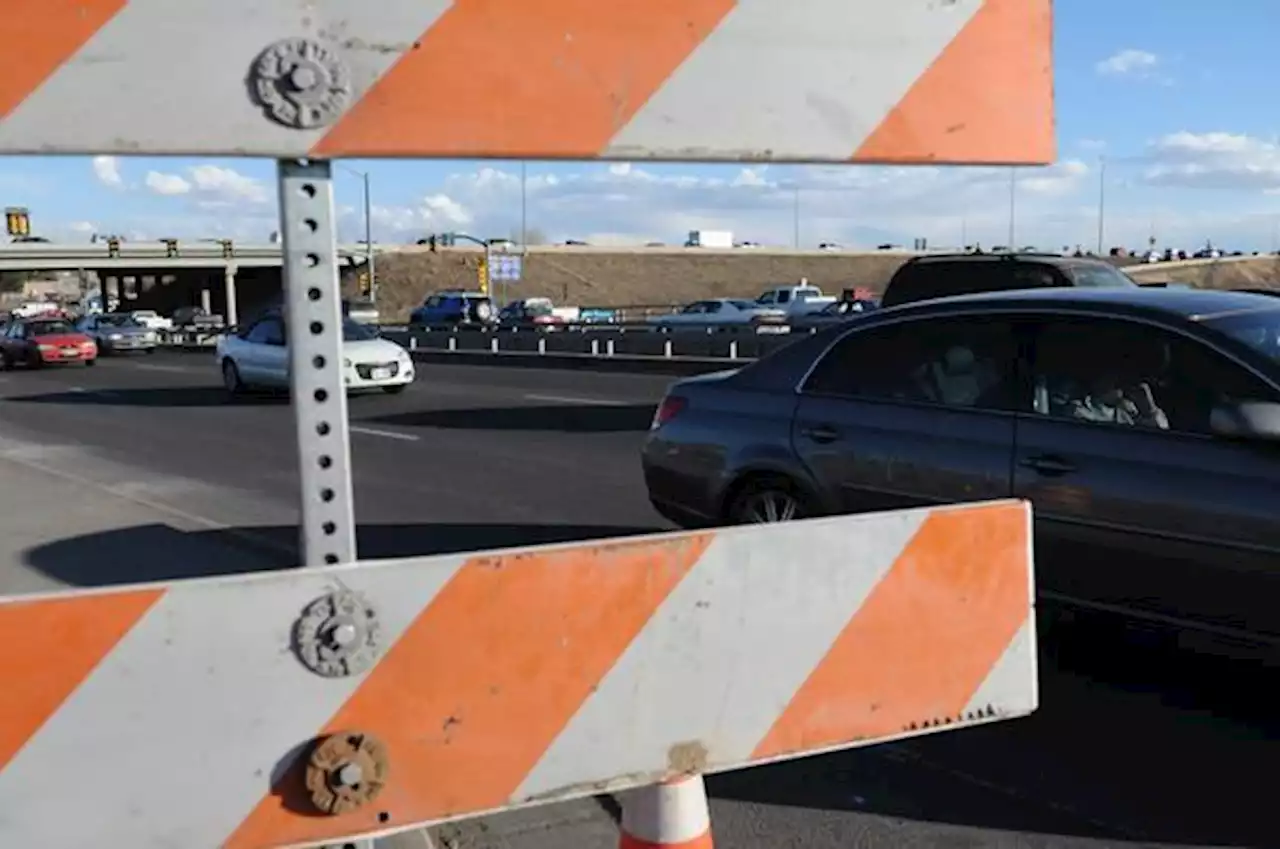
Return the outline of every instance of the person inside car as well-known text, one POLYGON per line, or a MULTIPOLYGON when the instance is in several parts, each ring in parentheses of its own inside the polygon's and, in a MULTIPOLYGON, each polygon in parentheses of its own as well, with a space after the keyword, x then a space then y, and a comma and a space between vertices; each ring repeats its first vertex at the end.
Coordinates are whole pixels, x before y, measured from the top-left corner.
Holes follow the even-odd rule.
MULTIPOLYGON (((1045 340, 1037 357, 1037 410, 1051 415, 1087 421, 1146 427, 1166 430, 1170 428, 1168 416, 1157 402, 1153 386, 1159 386, 1164 375, 1167 351, 1133 351, 1133 344, 1115 345, 1106 344, 1107 340, 1097 339, 1070 352, 1055 340, 1045 340)), ((1114 340, 1131 343, 1137 340, 1114 340)))

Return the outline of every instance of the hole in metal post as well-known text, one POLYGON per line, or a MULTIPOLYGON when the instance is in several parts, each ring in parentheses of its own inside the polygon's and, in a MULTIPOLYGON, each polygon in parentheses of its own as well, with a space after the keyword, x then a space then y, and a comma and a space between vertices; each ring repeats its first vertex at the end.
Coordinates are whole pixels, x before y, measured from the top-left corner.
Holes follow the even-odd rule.
POLYGON ((322 294, 320 289, 316 287, 310 287, 307 292, 309 300, 314 301, 320 300, 322 294))
POLYGON ((317 232, 319 228, 318 222, 314 219, 307 218, 302 222, 303 228, 313 233, 317 232))
POLYGON ((326 565, 336 565, 339 561, 339 557, 335 554, 328 554, 324 557, 326 565))
POLYGON ((328 488, 322 488, 320 492, 320 497, 323 502, 332 502, 336 496, 335 490, 328 488))
POLYGON ((332 535, 336 533, 337 528, 336 523, 330 521, 323 524, 322 527, 323 532, 327 535, 332 535))
POLYGON ((320 335, 324 330, 324 323, 317 321, 310 322, 309 329, 313 335, 320 335))
POLYGON ((315 427, 319 436, 327 436, 331 431, 331 426, 326 422, 321 422, 315 427))
POLYGON ((307 266, 313 268, 319 265, 321 260, 319 254, 310 253, 306 255, 305 259, 307 266))
POLYGON ((316 389, 313 394, 313 396, 316 402, 321 403, 326 401, 328 397, 328 392, 324 389, 316 389))
POLYGON ((313 356, 312 363, 313 367, 317 369, 323 369, 325 366, 327 361, 324 357, 320 355, 313 356))
POLYGON ((310 183, 305 183, 300 186, 299 191, 300 195, 307 198, 314 198, 317 193, 317 189, 315 185, 310 183))
POLYGON ((332 457, 328 455, 321 455, 318 459, 318 465, 323 469, 329 469, 332 465, 332 457))

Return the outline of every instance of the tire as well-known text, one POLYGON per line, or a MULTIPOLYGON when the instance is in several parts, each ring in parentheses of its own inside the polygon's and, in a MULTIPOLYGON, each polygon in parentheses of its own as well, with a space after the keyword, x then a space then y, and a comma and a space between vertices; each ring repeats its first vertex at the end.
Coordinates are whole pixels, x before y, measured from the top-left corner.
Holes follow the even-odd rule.
POLYGON ((97 358, 86 359, 84 362, 85 367, 91 367, 96 366, 97 358))
POLYGON ((481 323, 486 323, 490 321, 493 315, 493 308, 491 304, 487 302, 478 302, 473 304, 470 311, 472 320, 481 323))
POLYGON ((386 394, 397 395, 403 393, 408 388, 408 384, 401 384, 399 385, 385 386, 381 388, 386 394))
POLYGON ((8 354, 6 352, 0 351, 0 371, 9 371, 13 366, 8 354))
POLYGON ((752 524, 781 522, 806 518, 811 513, 807 501, 794 484, 782 477, 765 476, 748 480, 738 487, 728 502, 725 518, 732 524, 752 524))
POLYGON ((236 398, 243 394, 245 387, 233 360, 229 358, 223 360, 222 369, 223 384, 229 396, 236 398))

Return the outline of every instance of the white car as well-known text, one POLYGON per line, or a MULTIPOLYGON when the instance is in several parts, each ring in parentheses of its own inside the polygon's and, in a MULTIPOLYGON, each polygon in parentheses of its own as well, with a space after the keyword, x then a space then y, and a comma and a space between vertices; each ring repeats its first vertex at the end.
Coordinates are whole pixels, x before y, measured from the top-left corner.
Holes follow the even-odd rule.
POLYGON ((723 325, 780 324, 786 321, 787 314, 785 310, 763 306, 750 300, 729 298, 701 300, 688 305, 677 313, 649 318, 649 323, 665 327, 674 327, 684 325, 723 325))
MULTIPOLYGON (((289 387, 289 355, 284 318, 279 312, 270 312, 230 333, 219 336, 216 345, 216 353, 225 388, 233 396, 254 388, 279 389, 289 387)), ((343 320, 343 373, 348 391, 379 390, 392 394, 403 392, 415 379, 414 364, 407 350, 397 344, 380 337, 375 329, 350 320, 343 320)))
POLYGON ((172 319, 160 316, 155 310, 134 310, 130 314, 135 321, 147 328, 154 331, 158 331, 162 330, 167 331, 173 329, 172 319))

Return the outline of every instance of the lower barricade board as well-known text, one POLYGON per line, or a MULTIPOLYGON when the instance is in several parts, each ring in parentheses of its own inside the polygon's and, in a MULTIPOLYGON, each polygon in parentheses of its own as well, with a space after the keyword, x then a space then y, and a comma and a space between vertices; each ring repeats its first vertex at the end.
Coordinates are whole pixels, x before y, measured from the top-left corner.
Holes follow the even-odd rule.
POLYGON ((58 848, 91 845, 145 847, 314 845, 514 807, 645 785, 680 774, 706 773, 1025 715, 1037 708, 1029 504, 1000 502, 469 554, 439 556, 0 600, 0 641, 14 649, 0 657, 0 845, 58 848))

